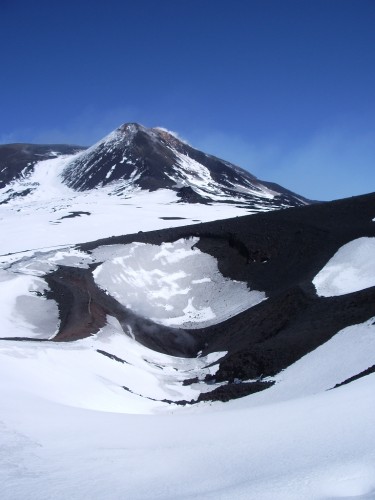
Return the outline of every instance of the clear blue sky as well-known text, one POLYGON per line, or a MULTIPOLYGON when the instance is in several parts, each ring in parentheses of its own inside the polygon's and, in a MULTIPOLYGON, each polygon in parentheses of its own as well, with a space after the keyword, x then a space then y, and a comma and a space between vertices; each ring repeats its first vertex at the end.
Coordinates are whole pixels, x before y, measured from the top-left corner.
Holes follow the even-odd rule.
POLYGON ((161 126, 177 132, 194 146, 243 166, 262 179, 271 180, 310 198, 331 199, 375 191, 375 0, 90 0, 0 0, 0 143, 17 142, 91 144, 124 122, 135 121, 148 126, 161 126))

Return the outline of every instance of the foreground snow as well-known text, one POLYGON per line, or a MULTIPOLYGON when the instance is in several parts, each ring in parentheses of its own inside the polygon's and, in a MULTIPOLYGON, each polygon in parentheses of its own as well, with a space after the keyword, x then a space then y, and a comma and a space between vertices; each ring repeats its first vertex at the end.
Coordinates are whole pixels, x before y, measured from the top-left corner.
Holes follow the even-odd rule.
POLYGON ((239 409, 213 413, 152 416, 137 416, 89 411, 66 407, 12 391, 1 391, 5 400, 1 428, 1 479, 3 499, 79 499, 88 498, 177 499, 181 498, 218 499, 262 499, 373 498, 375 493, 375 432, 373 422, 375 407, 373 395, 374 375, 331 392, 273 405, 239 409))
MULTIPOLYGON (((0 417, 0 480, 3 500, 34 499, 40 500, 69 498, 79 500, 86 498, 130 499, 291 499, 375 498, 375 400, 373 393, 375 373, 333 390, 326 390, 365 369, 375 358, 375 318, 365 323, 345 329, 316 351, 307 355, 278 376, 276 385, 261 393, 228 403, 202 404, 185 408, 146 400, 143 409, 140 397, 120 388, 121 378, 127 370, 134 369, 134 384, 145 384, 154 392, 160 390, 138 374, 136 368, 102 356, 95 349, 116 349, 130 362, 140 358, 137 344, 127 338, 120 339, 106 330, 95 338, 70 344, 41 345, 4 340, 0 346, 0 397, 2 402, 0 417), (140 415, 151 410, 154 415, 140 415), (81 364, 86 359, 84 373, 81 364)), ((200 370, 208 360, 196 360, 195 370, 200 370)), ((171 358, 171 372, 180 362, 171 358)), ((158 369, 150 364, 149 377, 158 369)), ((158 362, 166 362, 166 356, 159 355, 158 362)))

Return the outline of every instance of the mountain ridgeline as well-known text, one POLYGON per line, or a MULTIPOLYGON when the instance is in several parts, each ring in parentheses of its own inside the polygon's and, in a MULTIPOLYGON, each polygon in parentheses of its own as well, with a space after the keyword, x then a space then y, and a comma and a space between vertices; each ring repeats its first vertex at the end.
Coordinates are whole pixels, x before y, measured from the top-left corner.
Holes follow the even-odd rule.
MULTIPOLYGON (((62 155, 66 156, 65 166, 60 173, 61 182, 76 191, 88 191, 105 187, 111 190, 111 194, 121 196, 135 189, 153 191, 164 189, 174 191, 181 202, 206 204, 213 203, 221 203, 249 208, 256 211, 280 209, 308 204, 308 200, 274 183, 260 180, 246 170, 216 157, 195 149, 166 130, 158 128, 146 128, 138 124, 130 123, 121 126, 96 144, 86 150, 82 147, 65 145, 42 146, 15 144, 0 147, 0 187, 13 187, 15 181, 27 183, 34 169, 36 162, 62 155)), ((29 194, 34 187, 29 187, 24 193, 29 194)))

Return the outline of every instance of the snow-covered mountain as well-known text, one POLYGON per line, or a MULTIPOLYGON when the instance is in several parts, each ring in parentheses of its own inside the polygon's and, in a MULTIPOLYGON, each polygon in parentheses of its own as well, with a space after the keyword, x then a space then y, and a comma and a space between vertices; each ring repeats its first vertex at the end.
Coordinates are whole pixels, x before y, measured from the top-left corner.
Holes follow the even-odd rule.
POLYGON ((375 194, 275 211, 290 205, 307 205, 307 201, 261 181, 232 165, 194 150, 166 131, 131 124, 121 127, 90 149, 74 153, 56 148, 43 154, 59 156, 14 169, 1 193, 0 224, 2 235, 0 261, 0 482, 5 500, 64 498, 199 499, 283 499, 373 498, 375 493, 375 437, 373 419, 375 408, 375 194))
POLYGON ((87 150, 76 146, 46 146, 16 145, 0 146, 0 230, 8 236, 7 240, 0 243, 0 253, 88 241, 99 238, 207 221, 308 204, 308 200, 292 193, 275 184, 260 181, 243 169, 193 148, 162 129, 148 129, 136 124, 125 124, 87 150), (19 231, 20 214, 24 227, 33 227, 33 231, 19 231))
POLYGON ((306 200, 288 191, 280 186, 260 181, 248 172, 230 163, 195 149, 166 130, 158 128, 149 129, 131 122, 120 127, 89 149, 67 164, 62 174, 63 181, 74 189, 82 191, 112 184, 114 193, 119 194, 131 188, 138 187, 145 190, 170 189, 175 191, 180 199, 192 203, 220 202, 244 205, 258 210, 267 209, 275 209, 306 204, 306 200))
POLYGON ((178 200, 190 203, 222 203, 236 205, 256 211, 271 210, 307 204, 308 200, 276 184, 260 180, 245 170, 228 162, 195 149, 166 130, 158 128, 149 129, 134 123, 123 125, 87 150, 78 146, 55 145, 43 146, 20 144, 0 146, 0 188, 8 188, 2 191, 1 203, 7 203, 15 197, 38 193, 39 184, 43 182, 41 170, 46 177, 56 176, 56 181, 77 191, 88 191, 99 188, 108 187, 105 193, 124 197, 138 190, 154 191, 167 189, 175 192, 178 200), (65 161, 48 162, 42 161, 63 156, 65 161), (36 168, 40 174, 35 178, 36 168), (37 162, 43 164, 36 167, 37 162))

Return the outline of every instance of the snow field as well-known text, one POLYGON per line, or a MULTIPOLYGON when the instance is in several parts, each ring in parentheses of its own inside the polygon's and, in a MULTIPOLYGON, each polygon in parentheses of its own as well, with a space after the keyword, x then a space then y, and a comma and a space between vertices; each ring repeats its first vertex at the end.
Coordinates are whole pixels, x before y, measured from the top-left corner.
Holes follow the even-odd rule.
POLYGON ((101 498, 145 500, 151 497, 157 499, 210 499, 309 500, 347 498, 372 499, 375 492, 375 429, 373 422, 375 403, 373 396, 374 374, 335 390, 275 403, 248 407, 253 395, 224 405, 214 404, 211 411, 200 412, 200 407, 174 414, 150 415, 131 415, 74 408, 36 395, 31 391, 31 385, 6 377, 9 367, 0 362, 0 393, 2 401, 0 432, 0 477, 3 500, 29 500, 101 498))

